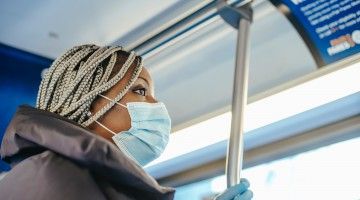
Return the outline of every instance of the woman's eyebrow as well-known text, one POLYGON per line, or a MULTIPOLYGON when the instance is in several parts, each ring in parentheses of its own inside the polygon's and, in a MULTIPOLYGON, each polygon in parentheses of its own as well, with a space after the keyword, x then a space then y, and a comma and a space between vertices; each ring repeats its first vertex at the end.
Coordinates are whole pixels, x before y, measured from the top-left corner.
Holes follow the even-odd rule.
POLYGON ((143 79, 148 85, 149 86, 150 86, 149 82, 146 78, 138 76, 140 77, 137 78, 143 79))
POLYGON ((150 90, 151 90, 151 93, 154 97, 154 90, 155 90, 153 85, 150 85, 149 81, 145 78, 140 76, 138 76, 139 79, 143 79, 147 84, 150 90))

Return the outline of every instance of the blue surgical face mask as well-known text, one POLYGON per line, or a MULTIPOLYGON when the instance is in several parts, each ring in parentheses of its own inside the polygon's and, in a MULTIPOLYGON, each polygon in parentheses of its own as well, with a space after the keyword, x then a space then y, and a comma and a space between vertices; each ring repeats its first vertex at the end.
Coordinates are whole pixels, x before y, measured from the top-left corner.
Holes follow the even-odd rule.
MULTIPOLYGON (((168 142, 171 128, 171 120, 164 104, 160 102, 156 103, 136 102, 129 102, 126 106, 117 102, 114 102, 118 105, 127 108, 131 119, 131 128, 127 131, 123 131, 116 133, 97 121, 96 122, 114 135, 112 138, 115 143, 126 155, 134 160, 139 164, 143 166, 160 156, 164 150, 168 142)), ((112 101, 114 101, 106 96, 100 95, 102 97, 112 101)))

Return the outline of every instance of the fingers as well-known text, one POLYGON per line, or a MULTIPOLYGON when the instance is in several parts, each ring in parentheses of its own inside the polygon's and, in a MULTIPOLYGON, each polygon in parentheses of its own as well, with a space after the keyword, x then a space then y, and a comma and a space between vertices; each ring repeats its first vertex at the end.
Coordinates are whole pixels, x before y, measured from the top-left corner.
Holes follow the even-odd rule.
POLYGON ((234 199, 234 197, 243 193, 248 189, 250 185, 248 181, 245 179, 241 179, 239 184, 233 186, 229 188, 219 196, 215 199, 220 200, 230 200, 234 199))
POLYGON ((231 194, 233 199, 236 195, 241 194, 247 190, 249 188, 250 184, 248 180, 244 178, 243 177, 240 181, 240 183, 236 185, 229 188, 230 190, 231 188, 231 194))
POLYGON ((238 195, 233 199, 236 200, 251 200, 253 196, 253 192, 250 190, 248 190, 243 193, 238 195))
POLYGON ((240 183, 242 183, 248 185, 249 188, 250 184, 249 181, 245 178, 241 178, 240 183))

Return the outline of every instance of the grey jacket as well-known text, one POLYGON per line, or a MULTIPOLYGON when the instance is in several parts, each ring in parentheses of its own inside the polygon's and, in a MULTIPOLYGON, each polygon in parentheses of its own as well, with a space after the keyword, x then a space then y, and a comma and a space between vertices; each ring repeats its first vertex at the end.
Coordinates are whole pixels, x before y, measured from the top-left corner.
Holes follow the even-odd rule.
POLYGON ((157 199, 166 200, 173 199, 174 189, 161 186, 139 166, 123 154, 116 146, 88 130, 65 118, 53 113, 33 108, 29 106, 20 106, 10 123, 4 136, 1 147, 1 158, 10 164, 12 169, 0 182, 0 200, 66 200, 78 200, 131 199, 157 199))

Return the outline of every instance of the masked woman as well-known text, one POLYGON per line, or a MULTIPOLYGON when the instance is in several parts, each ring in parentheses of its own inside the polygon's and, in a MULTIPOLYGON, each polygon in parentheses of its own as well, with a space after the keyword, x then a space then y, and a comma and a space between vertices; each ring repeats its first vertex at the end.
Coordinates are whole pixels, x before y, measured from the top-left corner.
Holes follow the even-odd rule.
MULTIPOLYGON (((175 189, 161 186, 141 168, 156 158, 162 153, 167 144, 171 128, 171 121, 165 106, 154 97, 154 87, 150 74, 143 66, 142 59, 133 52, 127 52, 121 47, 101 47, 94 45, 84 45, 74 47, 55 60, 42 79, 38 92, 36 108, 28 106, 20 106, 8 126, 1 145, 1 158, 10 164, 12 169, 0 182, 0 194, 2 200, 29 200, 62 200, 67 199, 71 200, 136 199, 173 199, 175 189)), ((245 179, 239 184, 230 188, 216 198, 220 200, 240 199, 244 200, 251 199, 252 193, 248 190, 249 184, 245 179)))

